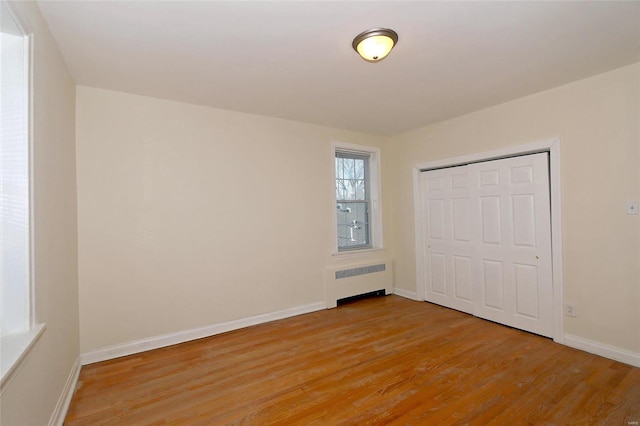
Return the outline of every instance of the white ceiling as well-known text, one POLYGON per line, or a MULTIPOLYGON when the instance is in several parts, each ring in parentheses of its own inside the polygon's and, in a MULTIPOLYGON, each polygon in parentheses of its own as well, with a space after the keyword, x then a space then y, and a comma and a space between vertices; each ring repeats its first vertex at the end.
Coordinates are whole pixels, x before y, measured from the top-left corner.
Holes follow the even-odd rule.
POLYGON ((521 2, 329 1, 135 1, 44 1, 38 2, 77 84, 120 91, 390 136, 636 62, 640 60, 640 2, 521 2), (378 63, 366 63, 351 48, 352 39, 361 32, 372 27, 389 27, 399 33, 399 42, 389 57, 378 63))

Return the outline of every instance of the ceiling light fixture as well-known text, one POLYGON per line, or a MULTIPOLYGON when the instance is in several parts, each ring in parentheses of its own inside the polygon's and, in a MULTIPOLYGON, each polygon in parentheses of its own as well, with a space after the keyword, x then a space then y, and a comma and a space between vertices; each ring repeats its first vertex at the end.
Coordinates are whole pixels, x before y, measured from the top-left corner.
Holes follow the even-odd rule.
POLYGON ((353 47, 363 59, 369 62, 377 62, 385 58, 394 47, 398 40, 398 34, 394 31, 390 29, 380 28, 375 28, 363 32, 354 38, 352 45, 353 47))

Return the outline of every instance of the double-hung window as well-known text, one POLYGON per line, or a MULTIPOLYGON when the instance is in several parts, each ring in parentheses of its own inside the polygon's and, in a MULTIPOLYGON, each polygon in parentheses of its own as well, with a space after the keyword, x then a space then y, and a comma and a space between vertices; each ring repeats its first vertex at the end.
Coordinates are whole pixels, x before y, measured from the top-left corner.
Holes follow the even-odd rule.
POLYGON ((44 329, 44 325, 35 325, 32 308, 31 267, 31 195, 30 152, 30 53, 31 37, 15 17, 9 3, 0 0, 0 14, 2 21, 0 32, 0 118, 0 329, 0 386, 4 385, 8 377, 44 329))
POLYGON ((334 146, 335 204, 336 210, 336 244, 338 252, 367 249, 379 247, 380 243, 380 234, 378 188, 378 160, 379 154, 378 149, 337 143, 334 146))

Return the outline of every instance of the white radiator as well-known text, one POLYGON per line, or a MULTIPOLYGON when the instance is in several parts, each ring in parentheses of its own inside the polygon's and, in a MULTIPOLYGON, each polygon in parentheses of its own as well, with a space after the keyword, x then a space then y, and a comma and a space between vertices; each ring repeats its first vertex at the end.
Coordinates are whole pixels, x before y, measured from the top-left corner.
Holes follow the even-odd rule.
POLYGON ((327 268, 325 272, 325 296, 327 308, 332 308, 337 306, 337 301, 341 299, 368 293, 380 290, 384 290, 386 294, 391 294, 393 287, 393 276, 392 263, 389 259, 363 264, 351 264, 348 266, 338 266, 327 268))

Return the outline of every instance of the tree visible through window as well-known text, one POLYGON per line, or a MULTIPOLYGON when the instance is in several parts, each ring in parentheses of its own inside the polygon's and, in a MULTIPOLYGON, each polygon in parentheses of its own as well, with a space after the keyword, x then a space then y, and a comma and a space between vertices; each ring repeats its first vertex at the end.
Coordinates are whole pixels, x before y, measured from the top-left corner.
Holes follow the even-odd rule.
POLYGON ((338 251, 371 247, 370 219, 371 215, 370 208, 371 201, 370 190, 369 163, 370 155, 366 153, 356 153, 337 150, 335 156, 335 172, 338 251))

